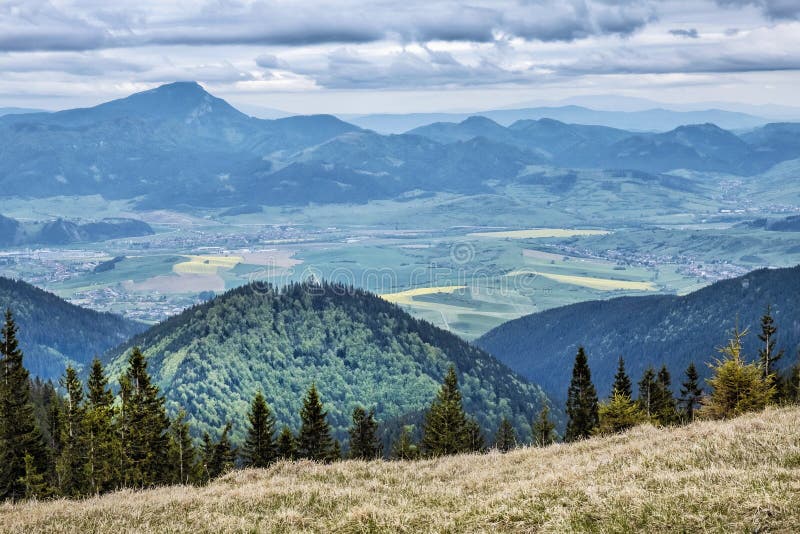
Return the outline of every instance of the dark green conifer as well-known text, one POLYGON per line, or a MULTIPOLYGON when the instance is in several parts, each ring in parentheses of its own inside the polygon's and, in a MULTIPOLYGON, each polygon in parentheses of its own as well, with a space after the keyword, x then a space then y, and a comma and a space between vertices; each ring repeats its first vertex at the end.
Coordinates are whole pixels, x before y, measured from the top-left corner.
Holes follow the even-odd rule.
POLYGON ((94 358, 87 384, 88 393, 86 411, 86 472, 88 492, 96 494, 114 489, 121 484, 120 464, 122 460, 122 454, 121 445, 115 423, 114 396, 110 389, 100 359, 94 358))
POLYGON ((657 376, 658 391, 655 409, 655 416, 656 422, 660 425, 669 425, 674 424, 677 420, 677 408, 671 386, 671 376, 666 366, 663 364, 657 376))
POLYGON ((217 443, 213 445, 213 451, 211 455, 211 459, 208 465, 208 472, 211 479, 218 477, 232 470, 235 464, 235 451, 230 441, 229 435, 232 427, 231 423, 227 423, 223 430, 217 443))
POLYGON ((783 350, 776 350, 775 346, 776 342, 775 338, 777 331, 772 314, 771 305, 767 305, 764 315, 761 318, 761 332, 757 338, 762 342, 762 346, 758 351, 760 361, 763 371, 764 378, 774 380, 776 377, 776 364, 782 357, 784 353, 783 350))
POLYGON ((565 441, 570 442, 587 438, 591 436, 593 430, 597 427, 599 422, 597 392, 592 382, 588 360, 583 347, 579 347, 574 364, 571 382, 569 387, 566 408, 568 419, 565 441))
POLYGON ((612 398, 614 393, 632 399, 632 384, 630 379, 625 370, 625 365, 623 357, 621 355, 619 358, 617 371, 614 378, 614 383, 612 391, 612 398))
POLYGON ((516 433, 509 419, 504 417, 501 421, 495 436, 495 449, 505 453, 517 447, 517 440, 516 433))
POLYGON ((467 417, 467 450, 473 452, 485 452, 486 448, 486 442, 483 433, 477 420, 473 417, 467 417))
POLYGON ((291 430, 288 426, 284 426, 282 429, 277 441, 277 454, 279 459, 286 460, 294 460, 296 453, 296 440, 291 430))
POLYGON ((301 410, 301 428, 297 440, 297 457, 318 461, 326 461, 330 456, 333 444, 330 432, 330 426, 327 420, 327 414, 320 400, 316 386, 313 382, 303 402, 303 406, 301 410))
POLYGON ((391 458, 397 460, 413 460, 419 458, 419 449, 413 441, 411 427, 404 425, 399 436, 393 445, 391 453, 391 458))
POLYGON ((536 446, 542 447, 547 446, 555 442, 557 438, 555 430, 556 426, 554 422, 550 418, 550 409, 548 405, 544 404, 532 426, 533 441, 536 446))
POLYGON ((349 430, 350 446, 349 454, 352 459, 362 459, 366 460, 379 458, 382 454, 382 445, 377 434, 378 428, 378 424, 375 418, 375 412, 373 408, 368 412, 359 406, 353 410, 351 426, 349 430))
POLYGON ((468 420, 463 408, 461 394, 459 390, 455 368, 451 366, 436 397, 431 406, 426 416, 423 428, 422 449, 426 455, 436 456, 456 454, 472 450, 468 420))
POLYGON ((60 490, 64 496, 77 497, 84 494, 87 490, 87 483, 84 470, 87 461, 85 431, 85 411, 83 386, 73 366, 68 366, 59 385, 66 391, 62 428, 62 450, 57 463, 57 467, 60 490))
POLYGON ((196 471, 197 454, 190 433, 190 426, 186 419, 187 415, 184 410, 180 410, 172 422, 170 429, 170 464, 174 473, 174 481, 180 484, 186 485, 195 481, 196 471))
POLYGON ((17 328, 10 310, 5 313, 5 320, 0 340, 0 499, 18 500, 26 496, 25 480, 27 475, 48 473, 51 467, 50 461, 42 435, 36 422, 31 397, 29 375, 23 364, 23 354, 18 345, 17 328), (31 456, 29 468, 26 470, 26 454, 31 456))
POLYGON ((250 467, 265 468, 276 460, 278 452, 274 437, 276 424, 275 419, 260 390, 254 397, 248 417, 250 425, 243 449, 243 461, 245 466, 250 467))
POLYGON ((639 389, 638 394, 637 403, 640 409, 646 416, 649 421, 654 418, 656 411, 655 406, 659 395, 656 373, 651 365, 645 371, 641 379, 638 384, 639 389))
POLYGON ((702 399, 703 392, 699 382, 699 375, 693 362, 691 362, 685 372, 685 380, 680 391, 681 395, 679 402, 680 408, 684 419, 688 422, 694 421, 696 410, 700 407, 700 403, 702 399))

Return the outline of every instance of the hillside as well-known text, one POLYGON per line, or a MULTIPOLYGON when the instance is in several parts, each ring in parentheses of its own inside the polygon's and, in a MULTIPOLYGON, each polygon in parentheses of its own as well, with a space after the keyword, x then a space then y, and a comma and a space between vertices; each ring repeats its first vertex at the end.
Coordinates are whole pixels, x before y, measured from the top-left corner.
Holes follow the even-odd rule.
POLYGON ((128 218, 109 218, 91 222, 78 222, 62 219, 40 222, 22 222, 0 215, 0 246, 16 246, 33 244, 54 245, 61 245, 85 242, 95 242, 128 237, 137 237, 151 235, 155 232, 150 225, 142 221, 128 218))
POLYGON ((79 366, 91 362, 92 358, 119 344, 144 329, 143 325, 109 313, 101 313, 73 305, 54 295, 21 281, 0 277, 0 310, 11 309, 19 328, 19 338, 25 358, 25 365, 33 375, 46 379, 56 379, 61 376, 67 364, 79 366))
POLYGON ((666 364, 673 375, 673 385, 677 384, 688 364, 694 360, 701 375, 707 376, 707 366, 717 355, 714 348, 723 344, 737 321, 741 328, 751 327, 751 334, 745 338, 745 354, 752 358, 757 356, 759 320, 767 304, 771 304, 778 329, 777 346, 786 349, 786 355, 780 363, 786 366, 795 363, 800 340, 800 266, 792 268, 754 271, 742 277, 718 282, 686 296, 662 295, 620 298, 579 303, 526 316, 495 328, 476 341, 477 345, 490 352, 519 373, 542 386, 553 399, 562 399, 566 394, 573 360, 578 346, 585 346, 595 382, 601 394, 608 395, 619 356, 624 356, 629 373, 637 381, 647 366, 666 364))
MULTIPOLYGON (((369 293, 333 285, 292 285, 278 291, 267 285, 251 284, 233 290, 157 325, 107 356, 111 376, 118 376, 126 362, 128 347, 139 345, 148 359, 149 369, 165 394, 169 410, 186 409, 195 427, 215 434, 227 421, 244 421, 252 397, 261 388, 280 422, 297 428, 302 397, 311 383, 316 381, 337 437, 344 438, 353 408, 359 404, 376 408, 377 417, 385 422, 405 416, 412 422, 429 406, 450 364, 456 365, 467 411, 476 416, 487 435, 492 435, 504 415, 510 417, 523 436, 529 434, 529 421, 546 400, 540 389, 527 383, 489 355, 447 332, 411 317, 401 309, 369 293)), ((239 437, 244 429, 236 426, 233 433, 239 437)))
POLYGON ((326 465, 282 462, 269 469, 234 472, 204 487, 170 487, 140 492, 124 491, 78 502, 65 500, 0 505, 0 530, 30 534, 42 532, 242 532, 246 531, 375 532, 772 532, 793 532, 800 522, 800 408, 774 409, 723 422, 704 422, 674 429, 657 429, 647 425, 619 435, 541 449, 520 449, 506 454, 468 455, 413 462, 370 462, 350 461, 326 465))

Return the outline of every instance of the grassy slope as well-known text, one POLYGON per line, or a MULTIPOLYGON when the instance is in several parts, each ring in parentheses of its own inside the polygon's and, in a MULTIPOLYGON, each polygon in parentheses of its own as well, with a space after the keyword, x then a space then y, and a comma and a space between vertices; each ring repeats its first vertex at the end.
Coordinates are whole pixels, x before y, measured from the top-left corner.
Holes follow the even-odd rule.
POLYGON ((252 470, 233 473, 204 488, 172 487, 137 493, 125 491, 78 503, 65 501, 0 506, 0 532, 214 532, 297 531, 338 532, 404 531, 408 532, 583 531, 597 532, 662 531, 790 532, 800 526, 800 408, 770 410, 725 422, 705 422, 678 429, 660 430, 649 426, 637 428, 627 434, 541 449, 521 449, 506 455, 464 456, 417 462, 345 462, 327 466, 308 463, 280 463, 268 471, 252 470))

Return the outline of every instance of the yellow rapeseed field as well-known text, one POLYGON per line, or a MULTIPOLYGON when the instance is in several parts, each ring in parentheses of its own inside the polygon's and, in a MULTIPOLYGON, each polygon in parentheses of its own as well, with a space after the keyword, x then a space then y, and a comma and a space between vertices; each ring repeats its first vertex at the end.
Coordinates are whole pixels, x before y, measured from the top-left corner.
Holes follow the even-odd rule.
POLYGON ((382 294, 380 297, 390 302, 397 304, 412 304, 414 296, 442 293, 453 293, 459 290, 463 290, 467 287, 462 285, 460 286, 440 286, 416 288, 394 293, 382 294))
POLYGON ((651 282, 639 281, 620 280, 572 275, 565 275, 548 273, 532 270, 518 270, 510 273, 506 276, 518 276, 531 274, 541 276, 562 283, 581 286, 604 291, 620 290, 643 291, 654 291, 658 288, 651 282))
POLYGON ((234 472, 204 487, 167 487, 138 492, 124 491, 81 501, 32 502, 0 505, 0 531, 15 533, 120 533, 318 532, 323 533, 418 532, 595 532, 599 533, 658 532, 797 532, 800 528, 800 408, 771 409, 724 422, 701 422, 672 430, 643 426, 620 435, 592 439, 575 444, 519 449, 504 455, 495 452, 412 462, 349 461, 326 465, 304 462, 281 462, 269 469, 234 472))

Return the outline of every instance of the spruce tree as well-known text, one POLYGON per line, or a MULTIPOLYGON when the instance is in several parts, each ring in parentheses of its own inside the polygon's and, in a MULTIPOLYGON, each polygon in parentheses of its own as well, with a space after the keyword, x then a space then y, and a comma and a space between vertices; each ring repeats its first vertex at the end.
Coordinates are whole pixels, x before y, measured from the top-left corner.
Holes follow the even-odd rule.
POLYGON ((742 355, 742 340, 748 331, 741 332, 736 329, 727 345, 719 350, 722 356, 713 367, 714 375, 707 381, 711 388, 711 393, 703 399, 703 405, 700 411, 703 416, 713 419, 721 419, 733 417, 746 412, 760 410, 770 403, 775 393, 775 387, 771 380, 765 378, 759 365, 746 363, 742 355))
POLYGON ((473 417, 467 417, 467 451, 474 452, 484 452, 486 449, 486 442, 483 433, 477 420, 473 417))
POLYGON ((641 379, 638 384, 638 393, 637 404, 640 409, 650 421, 654 418, 656 413, 656 406, 658 402, 659 388, 656 372, 651 365, 645 371, 641 379))
POLYGON ((277 441, 277 455, 279 459, 286 460, 294 460, 296 453, 296 440, 291 430, 288 426, 284 426, 282 429, 277 441))
POLYGON ((115 424, 116 411, 114 405, 114 396, 110 389, 100 359, 94 358, 87 383, 86 428, 86 477, 89 492, 96 494, 114 489, 121 484, 120 463, 122 459, 121 445, 115 424))
POLYGON ((550 410, 548 405, 544 404, 532 426, 532 432, 534 443, 534 445, 541 447, 547 446, 555 442, 557 438, 555 430, 556 426, 554 422, 550 418, 550 410))
POLYGON ((671 386, 671 376, 666 366, 663 364, 657 376, 657 397, 655 407, 655 419, 658 424, 663 426, 674 424, 677 420, 677 408, 671 386))
POLYGON ((187 415, 184 410, 180 410, 172 422, 170 428, 170 462, 174 475, 174 481, 179 484, 186 485, 192 483, 196 478, 197 454, 190 433, 190 426, 186 419, 187 415))
POLYGON ((52 486, 47 481, 43 474, 37 470, 33 456, 29 452, 24 455, 25 475, 20 481, 24 489, 24 499, 45 499, 53 496, 54 492, 52 486))
POLYGON ((764 378, 772 380, 776 377, 776 365, 783 355, 783 350, 778 351, 774 348, 776 343, 775 336, 777 331, 772 314, 771 305, 767 305, 764 315, 761 318, 761 333, 757 336, 762 343, 762 347, 758 351, 760 361, 763 372, 764 378))
POLYGON ((390 457, 396 460, 413 460, 419 458, 419 447, 413 442, 411 427, 404 425, 399 436, 393 445, 390 457))
POLYGON ((122 444, 124 470, 123 474, 126 485, 140 487, 163 483, 169 481, 169 471, 167 463, 169 440, 168 432, 170 423, 165 411, 165 401, 157 386, 151 383, 151 378, 147 371, 147 363, 138 347, 134 347, 129 358, 129 367, 120 380, 122 402, 121 429, 123 437, 122 444))
POLYGON ((18 500, 26 496, 25 475, 42 474, 49 472, 51 466, 43 437, 36 422, 31 397, 29 374, 23 364, 23 354, 18 345, 17 330, 11 311, 7 310, 0 340, 0 419, 0 499, 18 500), (26 469, 26 455, 31 455, 30 466, 26 469))
POLYGON ((248 417, 250 425, 243 449, 243 464, 248 467, 265 468, 276 460, 278 452, 274 438, 276 421, 262 393, 259 391, 253 399, 248 417))
POLYGON ((208 464, 208 472, 211 479, 218 477, 232 470, 235 464, 235 451, 230 441, 229 435, 232 427, 230 421, 224 428, 217 443, 213 445, 210 462, 208 464))
POLYGON ((329 459, 333 445, 327 415, 320 400, 316 386, 313 382, 304 399, 300 414, 301 418, 301 426, 297 441, 297 457, 318 461, 325 461, 329 459))
POLYGON ((84 394, 82 384, 73 366, 68 366, 60 383, 66 393, 62 429, 62 450, 57 463, 61 493, 66 496, 75 497, 83 495, 87 490, 84 468, 87 461, 85 431, 85 409, 83 401, 84 394))
POLYGON ((601 403, 599 407, 599 425, 595 430, 595 434, 610 434, 622 432, 647 420, 635 402, 628 397, 615 391, 610 399, 606 402, 601 403))
POLYGON ((378 428, 378 424, 375 419, 375 412, 373 408, 368 412, 359 406, 354 409, 352 415, 352 423, 349 431, 350 445, 349 458, 366 460, 379 458, 382 454, 382 445, 377 434, 378 428))
POLYGON ((614 378, 614 382, 612 390, 612 398, 615 393, 626 397, 632 400, 632 384, 630 379, 625 370, 625 365, 623 357, 621 355, 619 358, 617 371, 614 378))
POLYGON ((679 403, 682 414, 686 421, 690 422, 694 421, 696 412, 700 405, 702 399, 703 393, 702 389, 699 383, 699 375, 693 362, 691 362, 685 372, 686 379, 683 383, 680 391, 681 395, 679 403))
POLYGON ((495 436, 495 448, 501 452, 507 452, 517 447, 517 440, 516 433, 509 419, 504 417, 501 421, 495 436))
POLYGON ((423 428, 422 449, 425 454, 431 456, 437 456, 455 454, 472 450, 471 438, 468 424, 468 420, 463 408, 461 394, 459 390, 455 368, 451 366, 436 397, 426 415, 423 428))
POLYGON ((327 457, 326 461, 330 462, 339 461, 342 459, 342 451, 341 444, 338 439, 334 439, 333 444, 327 457))
POLYGON ((588 360, 583 347, 579 347, 574 364, 571 382, 568 391, 567 404, 566 408, 568 419, 565 437, 565 441, 570 442, 588 438, 599 422, 597 392, 591 381, 591 373, 588 364, 588 360))

